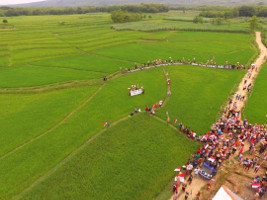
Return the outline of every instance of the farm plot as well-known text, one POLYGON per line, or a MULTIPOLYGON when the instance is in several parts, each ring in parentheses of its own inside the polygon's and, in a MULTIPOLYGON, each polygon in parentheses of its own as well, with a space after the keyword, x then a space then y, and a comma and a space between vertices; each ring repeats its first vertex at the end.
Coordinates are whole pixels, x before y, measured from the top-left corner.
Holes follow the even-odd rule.
MULTIPOLYGON (((93 199, 107 198, 126 199, 130 197, 137 199, 152 199, 167 185, 173 175, 173 168, 184 163, 198 146, 164 124, 145 114, 141 114, 112 127, 121 119, 126 117, 137 107, 143 110, 145 106, 150 106, 166 96, 166 81, 162 68, 152 69, 124 75, 118 75, 98 86, 75 88, 31 95, 16 94, 0 96, 0 103, 3 113, 0 113, 0 126, 4 128, 0 135, 3 144, 0 150, 0 199, 11 199, 21 194, 44 176, 49 176, 54 169, 60 169, 53 175, 24 196, 27 199, 51 198, 60 199, 72 198, 79 199, 89 196, 93 199), (85 143, 94 139, 91 143, 69 163, 58 168, 63 160, 85 143), (129 97, 127 88, 133 84, 138 84, 145 87, 145 94, 133 97, 129 97), (102 124, 108 120, 112 126, 104 133, 102 124), (63 188, 65 192, 57 192, 63 188), (69 112, 74 112, 67 118, 69 112), (55 126, 50 132, 46 131, 55 126), (105 170, 101 166, 108 166, 105 170), (101 174, 102 169, 105 173, 101 174)), ((6 52, 0 59, 0 66, 11 66, 0 68, 0 87, 18 89, 37 86, 44 88, 53 84, 95 79, 100 82, 101 77, 119 70, 119 67, 126 68, 136 63, 145 63, 157 58, 191 59, 196 58, 198 63, 213 59, 219 64, 240 62, 246 64, 254 54, 254 50, 250 43, 252 36, 247 34, 188 32, 149 32, 127 31, 120 32, 110 29, 111 21, 108 14, 56 16, 46 16, 10 18, 9 22, 16 28, 2 34, 0 40, 1 52, 6 52)), ((165 111, 168 110, 172 119, 176 118, 200 133, 205 132, 216 118, 221 106, 242 75, 242 71, 232 71, 198 68, 190 66, 165 67, 171 77, 173 93, 163 109, 156 112, 164 121, 166 117, 165 111)))
POLYGON ((121 60, 118 60, 101 56, 86 54, 82 55, 64 57, 61 57, 47 60, 43 60, 39 62, 33 63, 32 62, 33 65, 53 67, 62 67, 72 69, 77 69, 86 70, 94 72, 109 73, 115 72, 120 70, 120 67, 131 67, 135 64, 133 63, 121 60))
POLYGON ((208 23, 200 24, 196 24, 191 21, 191 22, 185 21, 188 19, 174 20, 171 18, 173 20, 156 20, 150 21, 132 22, 114 25, 112 27, 117 30, 120 31, 126 30, 141 31, 158 31, 171 30, 192 31, 216 32, 224 32, 243 33, 249 33, 249 27, 248 23, 231 24, 229 25, 225 24, 221 25, 215 25, 208 23))
POLYGON ((256 77, 255 85, 250 96, 246 105, 244 114, 244 118, 246 118, 252 123, 258 123, 262 124, 267 123, 267 100, 266 102, 267 96, 267 92, 266 88, 267 82, 267 63, 265 63, 262 67, 257 78, 256 77))
POLYGON ((46 173, 59 162, 102 129, 102 124, 108 120, 111 124, 121 118, 129 115, 135 107, 143 108, 147 105, 151 105, 160 99, 164 98, 166 93, 165 78, 162 69, 156 69, 152 71, 144 71, 139 73, 135 73, 110 81, 96 94, 94 98, 62 124, 48 134, 29 144, 0 161, 0 173, 2 178, 0 180, 0 197, 4 199, 8 199, 21 192, 37 179, 46 173), (146 91, 145 94, 131 98, 128 93, 127 87, 136 83, 144 86, 146 91))
POLYGON ((250 42, 251 36, 248 34, 212 33, 193 32, 172 32, 172 34, 168 33, 162 35, 162 41, 142 41, 132 44, 119 45, 114 47, 106 48, 94 51, 94 53, 121 59, 129 59, 138 62, 145 63, 154 59, 161 58, 168 59, 170 56, 174 59, 181 59, 183 58, 193 60, 194 56, 197 60, 197 62, 201 62, 205 63, 209 60, 214 59, 219 64, 225 64, 227 60, 228 63, 235 64, 239 62, 246 64, 254 54, 254 49, 251 47, 250 42))
POLYGON ((80 70, 77 70, 69 68, 58 68, 34 66, 26 65, 28 66, 12 67, 8 67, 0 68, 0 88, 10 88, 27 87, 38 86, 62 82, 78 80, 94 79, 104 77, 105 73, 80 70))
MULTIPOLYGON (((13 153, 13 154, 1 160, 0 165, 0 174, 2 178, 0 181, 0 185, 5 187, 0 187, 0 197, 4 199, 9 199, 20 193, 58 164, 63 159, 86 141, 90 139, 102 129, 102 125, 105 121, 109 121, 111 125, 118 120, 130 114, 135 107, 143 109, 147 105, 149 106, 160 100, 165 98, 166 90, 166 82, 162 68, 154 68, 156 69, 147 70, 125 75, 119 78, 110 81, 97 93, 93 99, 57 128, 44 136, 13 153), (127 89, 130 85, 136 83, 144 86, 145 90, 145 94, 134 97, 129 97, 127 89)), ((211 70, 202 68, 195 72, 192 66, 177 66, 177 70, 182 69, 181 75, 185 75, 184 83, 179 81, 179 74, 173 74, 172 78, 175 86, 175 79, 177 79, 177 89, 171 98, 166 105, 170 113, 179 112, 180 107, 187 108, 191 106, 193 101, 195 105, 202 105, 206 102, 210 103, 207 98, 203 97, 206 91, 213 92, 217 95, 215 86, 222 87, 223 83, 231 82, 229 84, 219 97, 210 96, 211 99, 217 102, 211 104, 215 112, 210 112, 211 106, 204 106, 201 110, 192 108, 192 112, 188 112, 187 116, 191 115, 193 116, 198 115, 203 116, 208 113, 211 116, 215 118, 220 106, 232 88, 235 81, 241 72, 237 71, 232 74, 225 71, 219 71, 213 74, 211 70), (201 80, 208 76, 212 81, 216 81, 220 84, 211 85, 210 82, 201 80), (179 95, 184 97, 178 107, 176 107, 177 97, 179 100, 179 95), (203 94, 199 99, 196 94, 192 100, 192 93, 203 94), (225 75, 217 75, 224 72, 226 72, 225 75), (194 83, 200 86, 193 87, 194 83), (189 72, 192 67, 192 73, 189 72), (185 72, 189 70, 188 74, 185 72)), ((195 120, 189 122, 188 126, 195 127, 201 123, 204 130, 210 126, 210 121, 206 120, 200 122, 195 120)), ((152 198, 156 194, 152 192, 148 198, 152 198)), ((161 188, 168 182, 166 177, 166 182, 159 187, 161 188)), ((168 70, 172 73, 171 66, 168 70)), ((165 120, 164 113, 161 117, 165 120)), ((145 192, 141 195, 146 195, 145 192)))
POLYGON ((2 156, 6 153, 50 129, 50 128, 58 123, 68 114, 82 102, 86 99, 90 97, 92 93, 96 90, 97 86, 93 86, 89 87, 84 87, 60 90, 61 91, 54 91, 38 94, 7 94, 5 95, 1 94, 0 101, 0 125, 1 129, 0 136, 0 156, 2 156))
POLYGON ((173 169, 187 161, 193 151, 194 151, 201 145, 191 141, 174 130, 150 116, 146 114, 140 114, 109 129, 91 143, 84 149, 78 155, 49 178, 36 187, 22 199, 153 199, 164 187, 174 175, 173 169))
POLYGON ((199 134, 204 134, 209 131, 210 127, 218 118, 227 99, 234 90, 235 86, 242 78, 244 72, 233 70, 222 70, 188 66, 173 66, 165 68, 169 74, 171 81, 171 88, 172 94, 165 107, 159 111, 158 115, 163 119, 166 120, 166 111, 168 111, 173 123, 173 120, 177 118, 178 122, 181 122, 199 134))

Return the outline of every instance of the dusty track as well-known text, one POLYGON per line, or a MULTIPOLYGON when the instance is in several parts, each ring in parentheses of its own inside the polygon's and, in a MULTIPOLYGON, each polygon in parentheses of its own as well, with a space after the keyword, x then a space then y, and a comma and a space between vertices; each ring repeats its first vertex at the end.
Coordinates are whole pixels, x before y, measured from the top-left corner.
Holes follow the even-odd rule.
MULTIPOLYGON (((246 97, 245 101, 236 101, 237 105, 236 106, 236 110, 241 112, 245 105, 248 95, 248 91, 247 89, 243 90, 244 85, 245 86, 248 86, 250 83, 253 86, 255 78, 256 78, 259 72, 261 67, 264 63, 266 59, 267 55, 267 50, 263 43, 262 42, 261 38, 261 34, 260 32, 256 32, 256 41, 258 45, 261 52, 258 58, 255 63, 257 70, 255 70, 251 71, 251 78, 248 78, 247 73, 244 77, 238 87, 238 89, 232 98, 233 99, 235 99, 235 96, 238 95, 244 96, 246 97), (245 85, 244 83, 245 79, 247 81, 245 85)), ((233 108, 233 104, 229 105, 228 106, 228 110, 233 108)), ((240 112, 239 118, 240 117, 242 116, 240 112)))

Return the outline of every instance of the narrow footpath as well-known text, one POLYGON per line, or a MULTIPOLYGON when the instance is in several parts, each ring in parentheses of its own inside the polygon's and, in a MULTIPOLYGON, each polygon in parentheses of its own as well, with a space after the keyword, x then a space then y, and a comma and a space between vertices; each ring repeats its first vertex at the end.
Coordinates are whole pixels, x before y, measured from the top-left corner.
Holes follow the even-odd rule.
MULTIPOLYGON (((242 80, 238 87, 238 89, 232 98, 233 100, 232 104, 228 105, 226 114, 227 112, 235 107, 233 106, 237 106, 235 108, 236 110, 241 112, 245 105, 248 95, 248 91, 247 87, 251 84, 252 87, 257 76, 260 70, 261 66, 265 63, 267 55, 267 49, 262 42, 261 38, 261 34, 260 32, 256 32, 256 41, 258 45, 261 52, 258 58, 254 64, 255 64, 255 69, 253 70, 248 71, 247 73, 242 80), (236 95, 246 96, 244 101, 239 100, 235 102, 237 103, 234 105, 236 95)), ((240 113, 239 117, 243 116, 240 113)))

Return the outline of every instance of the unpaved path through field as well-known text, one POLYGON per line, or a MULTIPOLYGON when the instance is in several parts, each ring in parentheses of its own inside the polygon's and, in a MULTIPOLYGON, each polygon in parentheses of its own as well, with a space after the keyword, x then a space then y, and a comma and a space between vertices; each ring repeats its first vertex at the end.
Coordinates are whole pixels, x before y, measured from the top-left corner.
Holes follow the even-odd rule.
MULTIPOLYGON (((253 87, 253 85, 254 81, 259 72, 261 67, 264 63, 266 59, 267 55, 267 50, 263 43, 262 42, 261 38, 261 34, 260 32, 256 32, 256 41, 258 45, 261 52, 258 58, 255 63, 256 70, 251 71, 251 78, 248 78, 247 73, 245 76, 242 80, 238 87, 238 89, 232 98, 233 98, 234 100, 237 94, 246 97, 244 101, 240 100, 236 101, 236 110, 241 112, 244 106, 247 99, 248 90, 247 89, 243 90, 243 86, 247 86, 251 83, 253 87), (246 80, 247 80, 246 84, 244 84, 245 79, 246 80)), ((187 199, 191 200, 195 199, 197 193, 204 187, 205 187, 208 182, 199 177, 198 178, 194 178, 191 185, 188 185, 186 191, 192 192, 192 195, 187 199)), ((173 197, 172 195, 171 200, 175 199, 178 200, 184 200, 185 198, 185 194, 181 192, 181 185, 179 188, 179 194, 177 198, 173 197)), ((229 111, 229 108, 232 109, 234 105, 235 99, 232 104, 227 105, 226 109, 229 111)), ((225 116, 225 113, 222 115, 225 116)), ((241 117, 241 113, 240 114, 239 116, 241 117)))
MULTIPOLYGON (((238 87, 238 89, 232 98, 233 99, 233 103, 229 105, 228 106, 227 111, 228 111, 234 108, 234 104, 236 101, 236 110, 241 112, 243 108, 245 107, 245 103, 247 99, 248 95, 248 90, 243 88, 246 88, 251 84, 253 87, 254 81, 259 72, 261 67, 264 63, 266 60, 267 54, 267 50, 263 43, 262 42, 261 38, 261 34, 260 32, 256 32, 256 41, 258 45, 261 52, 258 58, 255 63, 255 67, 257 67, 253 70, 248 71, 248 72, 244 77, 238 87), (236 95, 246 96, 244 101, 235 99, 236 95), (246 84, 245 82, 246 80, 246 84)), ((240 113, 239 117, 241 118, 241 113, 240 113)))

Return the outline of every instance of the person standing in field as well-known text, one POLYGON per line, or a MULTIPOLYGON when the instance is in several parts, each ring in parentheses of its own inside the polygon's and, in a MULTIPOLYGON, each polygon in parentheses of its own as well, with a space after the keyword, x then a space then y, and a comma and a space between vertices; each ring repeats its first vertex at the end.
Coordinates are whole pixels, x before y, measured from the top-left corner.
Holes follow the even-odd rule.
POLYGON ((200 192, 198 192, 196 196, 195 200, 200 200, 200 192))

